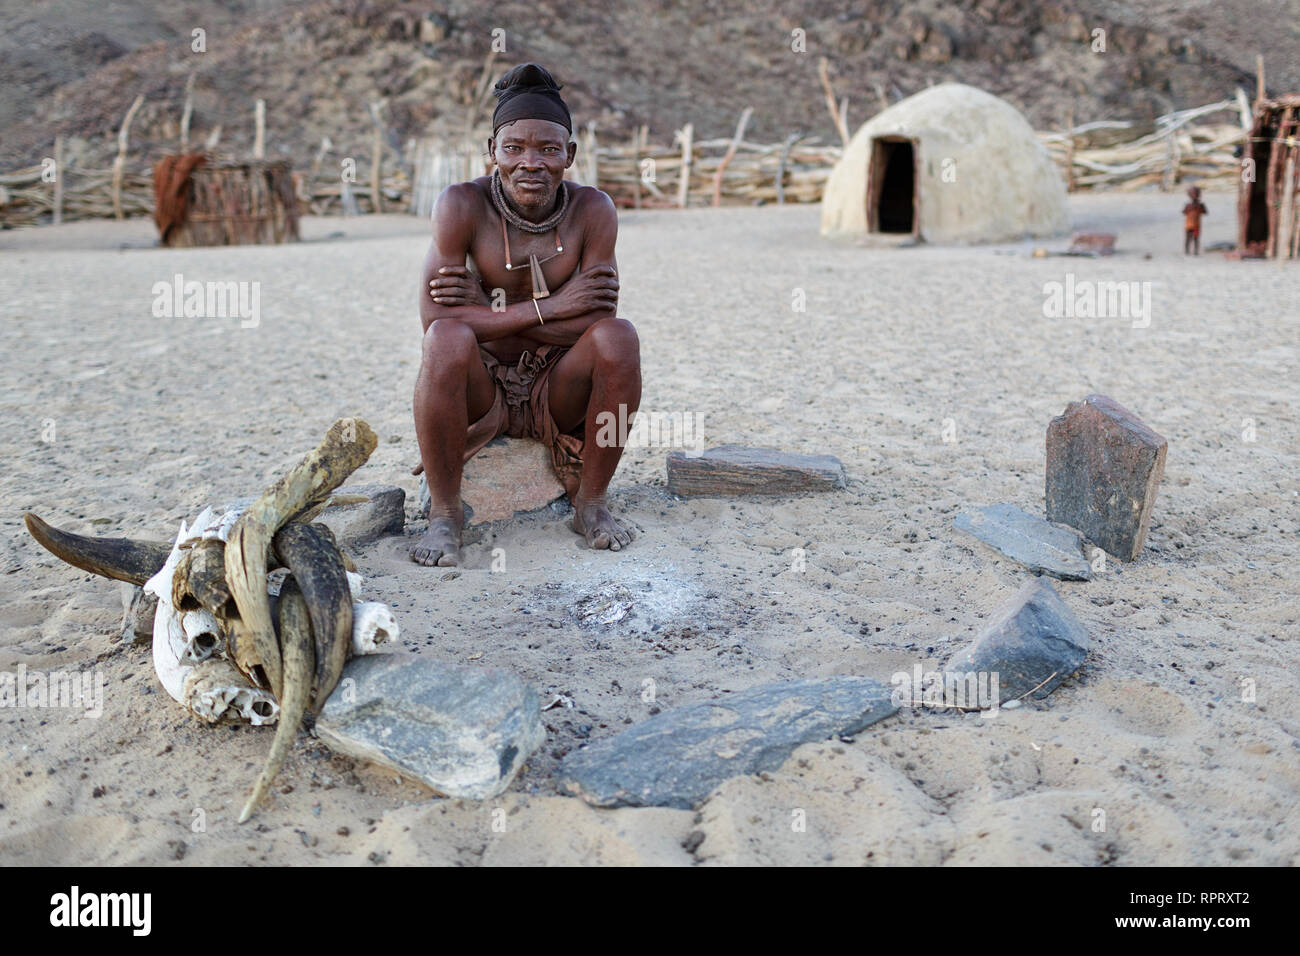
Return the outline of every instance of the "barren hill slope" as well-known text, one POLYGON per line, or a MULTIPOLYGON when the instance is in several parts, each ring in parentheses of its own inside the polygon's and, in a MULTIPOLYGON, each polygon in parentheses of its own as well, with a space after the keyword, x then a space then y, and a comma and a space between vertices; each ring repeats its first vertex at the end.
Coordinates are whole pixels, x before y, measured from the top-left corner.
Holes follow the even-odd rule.
POLYGON ((132 134, 144 153, 174 144, 186 79, 195 73, 195 136, 222 125, 222 144, 237 151, 251 144, 253 99, 268 101, 268 151, 307 159, 325 135, 343 155, 367 153, 370 133, 367 103, 384 98, 388 140, 397 147, 413 136, 461 132, 495 29, 503 29, 506 47, 494 70, 535 58, 556 72, 579 122, 595 121, 601 137, 622 137, 644 122, 659 141, 688 120, 704 138, 728 134, 743 107, 754 106, 750 137, 771 141, 798 129, 834 141, 816 66, 821 55, 830 58, 837 93, 848 98, 850 127, 860 123, 889 101, 950 78, 978 85, 1012 100, 1040 127, 1058 125, 1072 106, 1077 120, 1143 116, 1226 97, 1239 83, 1253 89, 1254 54, 1265 52, 1274 90, 1300 86, 1300 22, 1300 0, 1255 3, 1157 0, 958 0, 816 0, 802 4, 636 0, 612 6, 587 0, 415 3, 390 0, 226 0, 216 3, 133 0, 51 0, 33 5, 8 4, 0 19, 0 169, 28 165, 47 155, 56 134, 71 137, 73 153, 102 159, 133 96, 147 97, 132 134), (206 30, 206 52, 191 50, 195 28, 206 30), (1106 52, 1091 49, 1097 29, 1105 30, 1106 52), (803 31, 806 53, 791 51, 795 31, 803 31))

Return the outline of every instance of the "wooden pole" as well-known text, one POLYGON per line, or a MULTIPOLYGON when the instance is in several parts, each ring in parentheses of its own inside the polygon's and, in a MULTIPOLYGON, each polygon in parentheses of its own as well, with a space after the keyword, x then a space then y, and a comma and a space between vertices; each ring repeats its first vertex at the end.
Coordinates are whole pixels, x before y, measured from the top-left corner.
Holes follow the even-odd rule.
POLYGON ((259 160, 264 159, 265 149, 265 100, 258 98, 255 104, 255 137, 253 149, 253 158, 259 160))
POLYGON ((725 171, 733 158, 743 137, 745 129, 753 112, 752 107, 745 107, 738 121, 735 133, 727 151, 717 167, 714 177, 712 206, 716 207, 720 205, 722 182, 725 171))
POLYGON ((784 204, 785 199, 784 180, 790 154, 793 147, 799 140, 803 138, 803 134, 796 132, 786 138, 780 156, 778 170, 776 176, 776 192, 778 204, 784 204))
POLYGON ((53 209, 53 224, 58 225, 62 223, 63 213, 64 185, 63 150, 63 136, 56 136, 54 151, 55 175, 53 209))
POLYGON ((371 182, 372 212, 377 213, 383 212, 381 189, 382 145, 381 131, 377 128, 373 132, 371 162, 371 182))
POLYGON ((641 206, 641 183, 642 175, 640 165, 641 138, 645 125, 633 131, 632 140, 632 154, 634 173, 634 208, 639 210, 641 206))
POLYGON ((1266 97, 1265 69, 1262 54, 1257 54, 1256 58, 1257 74, 1257 86, 1256 103, 1262 102, 1266 97))
POLYGON ((1166 164, 1162 178, 1161 189, 1166 192, 1172 191, 1177 183, 1179 168, 1181 160, 1181 150, 1178 141, 1178 130, 1171 130, 1168 134, 1166 158, 1166 164))
POLYGON ((1290 147, 1285 169, 1278 230, 1278 241, 1275 247, 1275 256, 1281 260, 1291 256, 1292 234, 1296 227, 1294 219, 1294 206, 1296 166, 1296 150, 1290 147))
POLYGON ((882 111, 889 107, 889 102, 885 92, 881 84, 876 82, 874 86, 880 105, 882 111))
POLYGON ((835 127, 840 135, 843 146, 847 147, 849 143, 849 137, 845 121, 838 107, 835 95, 829 79, 829 60, 825 57, 821 57, 819 61, 819 76, 826 96, 827 106, 832 118, 835 127))
POLYGON ((678 205, 682 208, 688 208, 690 180, 692 165, 693 141, 693 124, 687 123, 679 133, 682 144, 682 155, 678 193, 678 205))
POLYGON ((308 179, 308 184, 314 184, 318 176, 325 157, 332 148, 332 142, 328 136, 324 136, 313 160, 308 179))
POLYGON ((586 130, 584 149, 587 154, 587 161, 589 182, 585 184, 598 189, 598 163, 596 129, 595 122, 588 122, 586 130))
POLYGON ((220 141, 222 130, 221 124, 217 124, 209 133, 205 141, 204 148, 207 150, 214 150, 220 141))
POLYGON ((185 96, 180 127, 180 153, 188 153, 190 127, 193 109, 192 96, 195 79, 195 74, 191 73, 186 83, 185 96))
POLYGON ((1247 95, 1243 88, 1238 86, 1235 93, 1239 113, 1241 128, 1248 134, 1253 124, 1253 118, 1252 109, 1247 95))
POLYGON ((485 107, 494 85, 492 81, 493 74, 492 69, 496 54, 496 50, 490 50, 486 56, 481 72, 469 105, 466 112, 466 120, 462 140, 467 142, 471 140, 474 126, 480 113, 485 107))
POLYGON ((1067 191, 1073 193, 1076 189, 1076 182, 1074 168, 1075 139, 1074 132, 1074 111, 1072 106, 1067 112, 1066 125, 1067 136, 1065 161, 1067 173, 1067 191))
POLYGON ((144 101, 143 95, 138 95, 128 110, 118 134, 118 152, 114 160, 112 171, 111 198, 115 218, 120 220, 125 219, 121 201, 121 189, 124 170, 125 158, 128 147, 130 126, 134 118, 144 101))

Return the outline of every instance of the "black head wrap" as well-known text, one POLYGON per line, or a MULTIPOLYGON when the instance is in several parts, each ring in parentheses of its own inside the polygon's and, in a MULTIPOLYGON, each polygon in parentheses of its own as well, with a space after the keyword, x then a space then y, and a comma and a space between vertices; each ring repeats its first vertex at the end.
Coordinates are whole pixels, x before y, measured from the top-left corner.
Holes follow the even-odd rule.
POLYGON ((530 63, 512 68, 493 88, 498 101, 493 116, 492 125, 494 138, 502 125, 521 119, 539 119, 558 123, 571 133, 572 123, 570 111, 559 94, 561 87, 546 69, 536 64, 530 63))

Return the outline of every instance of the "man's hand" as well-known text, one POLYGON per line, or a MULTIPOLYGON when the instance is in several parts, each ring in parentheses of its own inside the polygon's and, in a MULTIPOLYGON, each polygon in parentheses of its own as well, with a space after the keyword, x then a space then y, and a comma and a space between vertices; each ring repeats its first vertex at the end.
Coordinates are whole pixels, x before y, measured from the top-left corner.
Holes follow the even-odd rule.
POLYGON ((545 305, 543 309, 547 319, 567 319, 585 315, 593 311, 608 310, 612 313, 617 307, 619 285, 616 270, 608 265, 597 265, 570 278, 559 291, 540 301, 545 305))
POLYGON ((429 296, 438 304, 444 306, 457 306, 472 305, 491 306, 491 299, 481 285, 477 277, 465 266, 443 266, 438 271, 438 276, 430 281, 429 296))

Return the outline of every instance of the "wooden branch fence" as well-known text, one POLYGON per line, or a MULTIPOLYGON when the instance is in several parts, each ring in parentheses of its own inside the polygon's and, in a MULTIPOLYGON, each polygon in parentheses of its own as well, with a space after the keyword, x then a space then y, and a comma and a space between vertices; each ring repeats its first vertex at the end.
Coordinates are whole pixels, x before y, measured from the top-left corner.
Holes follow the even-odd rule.
MULTIPOLYGON (((743 139, 748 116, 742 116, 734 136, 700 141, 687 123, 669 144, 649 144, 643 127, 624 144, 598 143, 593 126, 575 131, 581 148, 569 178, 598 186, 624 208, 671 208, 743 203, 819 202, 833 166, 845 150, 841 144, 826 144, 797 132, 778 144, 760 144, 743 139)), ((1074 189, 1172 189, 1181 182, 1236 184, 1241 168, 1240 151, 1250 125, 1249 105, 1240 91, 1236 98, 1164 115, 1153 122, 1098 122, 1038 133, 1040 140, 1074 189), (1237 121, 1221 119, 1235 110, 1241 114, 1237 121)), ((293 173, 300 214, 328 215, 351 212, 402 211, 427 217, 444 186, 488 172, 481 143, 412 140, 400 151, 374 137, 368 169, 354 169, 346 180, 327 138, 306 171, 293 173)), ((0 228, 34 225, 61 217, 63 221, 116 216, 113 177, 120 174, 120 214, 129 217, 151 215, 153 202, 149 170, 115 161, 113 169, 58 169, 62 182, 46 181, 40 165, 0 175, 0 228)), ((378 107, 372 108, 378 129, 378 107)))

